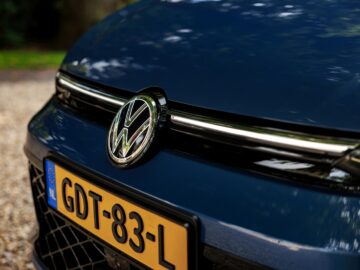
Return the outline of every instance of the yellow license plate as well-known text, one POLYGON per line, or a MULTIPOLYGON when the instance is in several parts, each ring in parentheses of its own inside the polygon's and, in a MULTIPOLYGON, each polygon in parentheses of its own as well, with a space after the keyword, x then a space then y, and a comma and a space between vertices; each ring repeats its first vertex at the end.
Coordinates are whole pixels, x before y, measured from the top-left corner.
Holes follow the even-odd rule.
POLYGON ((188 224, 184 223, 178 223, 132 202, 125 198, 114 194, 78 176, 49 160, 45 160, 47 200, 50 206, 83 228, 128 256, 148 267, 154 269, 175 269, 179 270, 188 269, 188 224))

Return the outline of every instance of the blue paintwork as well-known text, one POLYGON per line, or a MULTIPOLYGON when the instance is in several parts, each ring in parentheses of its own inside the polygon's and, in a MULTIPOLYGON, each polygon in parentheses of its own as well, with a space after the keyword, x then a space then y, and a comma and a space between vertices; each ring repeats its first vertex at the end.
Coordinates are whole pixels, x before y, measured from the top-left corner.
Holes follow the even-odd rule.
POLYGON ((360 198, 335 194, 288 184, 257 174, 234 170, 179 154, 169 150, 162 150, 146 163, 131 169, 120 169, 111 162, 106 152, 107 135, 109 127, 80 116, 51 100, 43 110, 38 113, 29 124, 29 131, 25 148, 41 161, 50 151, 54 151, 75 163, 101 175, 113 182, 120 182, 138 191, 195 214, 201 219, 201 241, 246 259, 280 269, 360 269, 360 198))
POLYGON ((183 103, 235 113, 312 125, 359 131, 360 127, 360 15, 359 2, 355 0, 332 1, 292 0, 277 1, 273 0, 256 1, 234 0, 167 0, 161 1, 145 0, 133 5, 128 9, 117 12, 96 26, 79 40, 67 56, 61 69, 84 78, 114 87, 127 89, 135 92, 145 87, 157 85, 164 88, 169 98, 183 103))

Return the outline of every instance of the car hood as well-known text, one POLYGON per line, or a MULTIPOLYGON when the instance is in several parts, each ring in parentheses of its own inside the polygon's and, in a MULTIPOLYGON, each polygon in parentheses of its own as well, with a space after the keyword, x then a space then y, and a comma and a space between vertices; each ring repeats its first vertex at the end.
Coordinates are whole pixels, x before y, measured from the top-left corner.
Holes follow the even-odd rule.
POLYGON ((223 0, 168 0, 162 1, 144 0, 113 14, 94 27, 81 38, 68 53, 61 67, 64 71, 98 83, 135 92, 150 86, 158 86, 164 89, 170 100, 191 105, 237 114, 337 129, 360 131, 360 9, 357 0, 329 1, 279 1, 265 0, 261 1, 223 0))

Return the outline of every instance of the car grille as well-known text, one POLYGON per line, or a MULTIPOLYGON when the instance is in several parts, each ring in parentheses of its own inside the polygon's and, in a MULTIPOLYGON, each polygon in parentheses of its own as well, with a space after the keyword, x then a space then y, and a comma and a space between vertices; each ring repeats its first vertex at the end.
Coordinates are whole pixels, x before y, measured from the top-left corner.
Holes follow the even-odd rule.
MULTIPOLYGON (((166 127, 162 131, 163 135, 161 146, 206 160, 240 169, 267 174, 278 179, 337 190, 360 193, 360 145, 359 134, 353 132, 333 130, 317 127, 300 125, 241 115, 237 115, 181 104, 171 100, 167 102, 166 119, 166 127)), ((60 71, 57 76, 56 83, 57 87, 56 98, 65 108, 75 110, 79 116, 88 117, 102 124, 110 125, 115 113, 132 97, 133 93, 120 89, 116 89, 84 80, 60 71)))
POLYGON ((35 251, 45 266, 51 269, 110 269, 105 256, 105 252, 104 248, 86 235, 64 220, 52 212, 48 207, 46 202, 44 174, 34 166, 30 164, 30 175, 36 211, 39 223, 39 236, 35 243, 35 251))
MULTIPOLYGON (((44 173, 34 165, 29 162, 29 168, 31 184, 36 213, 39 225, 39 232, 34 244, 35 252, 43 264, 50 269, 97 269, 136 270, 139 269, 132 265, 120 255, 109 249, 78 229, 71 223, 54 213, 47 205, 45 191, 45 180, 44 173)), ((265 268, 256 264, 232 258, 213 248, 205 246, 203 255, 199 269, 214 270, 232 270, 236 269, 247 270, 257 270, 265 268)))

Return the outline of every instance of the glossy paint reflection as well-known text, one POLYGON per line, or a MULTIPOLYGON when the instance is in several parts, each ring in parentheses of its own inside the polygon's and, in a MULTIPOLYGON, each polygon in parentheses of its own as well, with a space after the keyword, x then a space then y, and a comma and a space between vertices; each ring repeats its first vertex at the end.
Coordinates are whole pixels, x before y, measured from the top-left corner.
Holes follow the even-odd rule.
POLYGON ((262 1, 226 0, 171 0, 157 1, 145 0, 115 14, 96 26, 79 41, 70 52, 63 63, 62 69, 84 78, 115 87, 136 91, 149 86, 160 86, 165 90, 170 99, 185 103, 239 114, 250 115, 307 124, 354 130, 360 130, 360 115, 358 111, 360 104, 360 29, 360 10, 355 0, 321 2, 312 0, 262 1))

